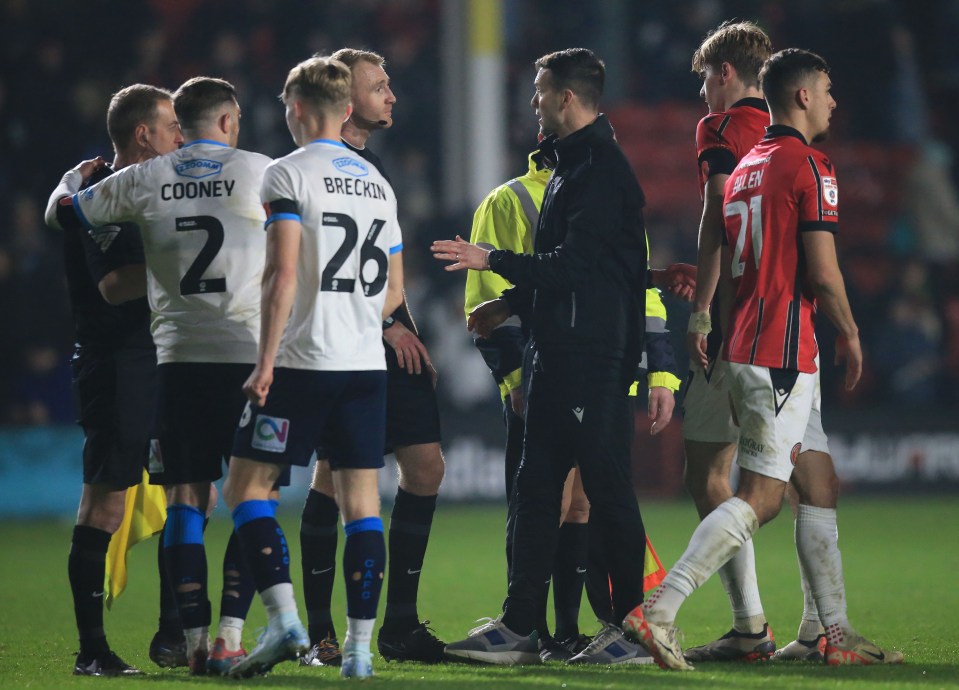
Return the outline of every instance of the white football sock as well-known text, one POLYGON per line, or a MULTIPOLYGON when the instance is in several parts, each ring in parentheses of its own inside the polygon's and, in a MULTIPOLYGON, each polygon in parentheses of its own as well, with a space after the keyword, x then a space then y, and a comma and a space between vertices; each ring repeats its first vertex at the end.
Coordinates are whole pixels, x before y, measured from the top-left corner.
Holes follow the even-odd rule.
POLYGON ((268 614, 269 621, 271 622, 285 614, 291 612, 295 615, 297 611, 294 595, 293 587, 291 583, 279 583, 268 588, 261 593, 262 600, 268 614))
POLYGON ((683 601, 725 563, 759 529, 758 520, 751 506, 740 498, 732 497, 720 505, 701 522, 694 532, 684 554, 668 573, 660 587, 651 595, 644 607, 648 619, 661 624, 672 624, 683 601))
POLYGON ((208 650, 208 627, 203 626, 194 628, 184 629, 184 634, 187 647, 187 655, 191 657, 196 650, 208 650))
POLYGON ((838 548, 838 533, 835 510, 804 505, 799 505, 796 525, 796 542, 800 560, 809 582, 811 593, 816 602, 819 618, 831 643, 841 644, 845 635, 854 633, 847 619, 841 554, 838 548))
POLYGON ((373 628, 375 624, 375 619, 360 619, 347 617, 347 632, 344 641, 344 652, 346 649, 369 652, 373 628))
MULTIPOLYGON (((803 611, 802 618, 797 635, 797 639, 808 641, 813 640, 824 632, 819 619, 818 611, 806 571, 801 558, 798 558, 803 598, 803 611)), ((794 535, 798 535, 798 518, 795 523, 794 535)), ((797 547, 797 558, 798 556, 798 536, 794 536, 797 547)))
POLYGON ((242 646, 242 634, 245 622, 245 619, 227 616, 221 616, 219 620, 217 638, 222 639, 228 651, 238 651, 242 646))
POLYGON ((750 538, 728 561, 719 568, 718 573, 729 598, 734 618, 734 628, 740 632, 753 633, 761 632, 766 621, 759 593, 755 565, 753 542, 750 538))

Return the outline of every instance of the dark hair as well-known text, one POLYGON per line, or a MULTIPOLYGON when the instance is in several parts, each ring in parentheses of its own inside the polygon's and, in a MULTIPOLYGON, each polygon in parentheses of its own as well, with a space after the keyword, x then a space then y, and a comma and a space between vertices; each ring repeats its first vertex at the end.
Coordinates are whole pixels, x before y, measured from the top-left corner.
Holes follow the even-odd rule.
POLYGON ((791 48, 777 52, 766 61, 759 74, 761 84, 765 97, 771 108, 782 110, 787 109, 797 89, 818 72, 829 74, 829 66, 823 58, 816 54, 802 49, 791 48))
POLYGON ((158 116, 157 105, 159 101, 172 99, 171 93, 165 89, 145 84, 133 84, 122 89, 112 96, 107 112, 107 129, 115 148, 122 149, 130 145, 136 129, 141 124, 146 124, 151 127, 158 116))
POLYGON ((552 86, 559 90, 569 89, 587 106, 597 108, 603 92, 605 77, 605 65, 591 50, 583 48, 571 48, 547 54, 535 61, 534 66, 538 69, 549 70, 552 86))
POLYGON ((187 130, 195 130, 204 124, 204 120, 225 104, 230 104, 236 102, 236 89, 232 84, 222 79, 201 76, 192 78, 181 85, 173 95, 174 108, 182 129, 187 130))
POLYGON ((700 75, 707 66, 718 67, 725 62, 734 67, 740 79, 745 85, 759 87, 758 73, 772 51, 771 42, 767 34, 753 22, 729 20, 723 23, 716 29, 708 33, 692 57, 692 71, 700 75))

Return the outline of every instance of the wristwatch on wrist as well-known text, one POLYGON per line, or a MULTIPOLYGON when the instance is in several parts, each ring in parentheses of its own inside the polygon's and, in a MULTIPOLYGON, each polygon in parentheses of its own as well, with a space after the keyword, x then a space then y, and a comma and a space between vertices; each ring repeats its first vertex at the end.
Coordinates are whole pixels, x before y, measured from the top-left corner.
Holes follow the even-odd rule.
POLYGON ((388 316, 387 318, 383 320, 382 325, 383 331, 393 326, 396 322, 392 316, 388 316))

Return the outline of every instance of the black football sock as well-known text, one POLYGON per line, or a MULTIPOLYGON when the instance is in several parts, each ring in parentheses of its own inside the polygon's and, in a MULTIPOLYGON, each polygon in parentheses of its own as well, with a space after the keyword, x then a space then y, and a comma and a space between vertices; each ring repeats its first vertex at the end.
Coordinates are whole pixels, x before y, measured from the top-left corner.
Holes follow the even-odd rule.
POLYGON ((578 621, 584 581, 587 570, 588 524, 564 523, 560 528, 557 549, 554 559, 552 578, 555 620, 555 638, 566 639, 579 633, 578 621))
POLYGON ((235 530, 231 534, 224 557, 223 566, 223 587, 221 598, 220 617, 230 617, 245 620, 255 593, 255 584, 249 567, 245 559, 239 539, 235 530))
POLYGON ((366 517, 348 523, 344 526, 346 537, 343 559, 343 571, 346 585, 347 613, 348 618, 369 620, 375 618, 381 590, 386 560, 386 550, 383 535, 382 520, 378 517, 366 517))
POLYGON ((403 632, 414 629, 419 623, 417 608, 418 587, 436 504, 437 496, 417 496, 398 487, 390 520, 389 535, 389 551, 387 601, 383 627, 392 632, 403 632))
POLYGON ((160 604, 158 630, 164 637, 178 639, 183 637, 182 627, 177 608, 176 598, 167 573, 164 540, 162 534, 158 540, 157 557, 158 570, 159 574, 160 604))
POLYGON ((241 503, 233 510, 235 530, 242 545, 244 555, 252 573, 257 590, 261 593, 277 584, 291 583, 289 572, 289 551, 285 536, 275 517, 275 508, 269 500, 249 500, 241 503))
POLYGON ((110 533, 93 527, 77 525, 73 531, 70 553, 68 559, 68 574, 74 602, 75 617, 79 635, 81 656, 88 657, 109 651, 103 626, 103 600, 104 594, 105 560, 111 537, 110 533))
POLYGON ((168 575, 174 591, 181 622, 184 630, 208 627, 211 621, 211 608, 207 592, 207 565, 203 537, 204 515, 197 507, 182 504, 168 505, 166 526, 164 530, 165 558, 168 575))
POLYGON ((337 638, 331 615, 331 601, 335 578, 335 570, 338 535, 339 510, 334 499, 320 492, 310 489, 305 503, 300 526, 301 561, 303 577, 304 600, 307 611, 309 635, 312 644, 317 644, 327 637, 337 638))

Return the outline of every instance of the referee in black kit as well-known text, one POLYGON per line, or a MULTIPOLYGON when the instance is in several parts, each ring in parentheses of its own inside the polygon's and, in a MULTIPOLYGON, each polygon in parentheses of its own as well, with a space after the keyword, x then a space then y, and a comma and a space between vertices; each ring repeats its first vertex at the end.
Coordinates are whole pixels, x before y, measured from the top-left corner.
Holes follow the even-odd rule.
POLYGON ((643 215, 644 195, 599 106, 606 71, 602 62, 587 49, 566 49, 537 59, 532 105, 544 130, 555 132, 558 162, 545 194, 532 256, 501 250, 489 251, 460 239, 435 242, 432 247, 436 259, 454 261, 446 270, 493 270, 515 285, 498 299, 479 305, 470 316, 468 326, 482 338, 514 312, 531 324, 532 374, 528 397, 524 455, 516 480, 517 503, 512 572, 502 620, 485 632, 447 646, 447 655, 492 663, 540 663, 535 630, 537 612, 543 610, 557 538, 563 482, 573 464, 578 464, 603 549, 608 555, 615 621, 641 601, 645 532, 632 485, 629 448, 633 430, 632 408, 627 395, 643 350, 647 252, 643 215))

